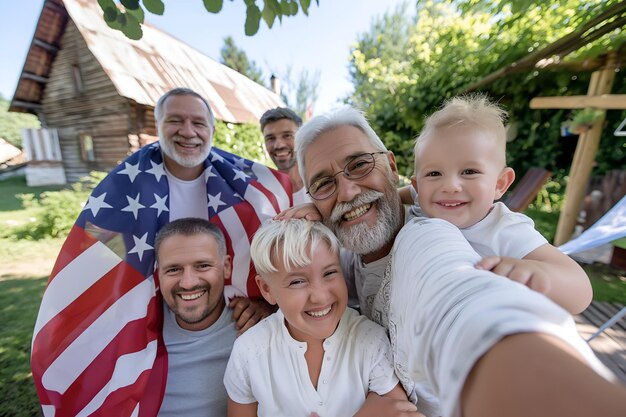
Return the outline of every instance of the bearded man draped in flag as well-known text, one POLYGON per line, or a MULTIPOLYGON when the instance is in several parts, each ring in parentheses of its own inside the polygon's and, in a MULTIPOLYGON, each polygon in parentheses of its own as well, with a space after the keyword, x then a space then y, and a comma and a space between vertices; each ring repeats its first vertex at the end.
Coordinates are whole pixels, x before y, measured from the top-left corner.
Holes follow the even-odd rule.
MULTIPOLYGON (((233 272, 226 279, 225 296, 230 303, 232 332, 242 331, 270 313, 269 306, 248 299, 259 295, 254 279, 255 273, 249 254, 249 242, 260 224, 291 205, 292 198, 289 178, 271 169, 212 147, 215 118, 207 101, 193 90, 177 88, 162 95, 154 111, 160 141, 144 147, 121 163, 93 191, 61 250, 44 294, 33 335, 31 366, 44 416, 156 416, 162 406, 177 414, 176 404, 185 403, 175 396, 176 391, 186 393, 197 409, 179 415, 225 416, 226 397, 221 378, 214 378, 207 386, 173 376, 180 362, 192 360, 191 369, 204 367, 206 361, 184 352, 186 334, 165 334, 176 326, 163 326, 163 314, 176 314, 176 309, 163 302, 155 269, 154 238, 161 227, 175 219, 191 217, 207 219, 223 232, 233 272), (171 339, 184 345, 173 346, 171 339)), ((209 359, 225 367, 230 349, 209 359)), ((209 295, 209 290, 194 295, 194 305, 201 305, 209 295)), ((213 346, 203 346, 209 354, 213 346)))

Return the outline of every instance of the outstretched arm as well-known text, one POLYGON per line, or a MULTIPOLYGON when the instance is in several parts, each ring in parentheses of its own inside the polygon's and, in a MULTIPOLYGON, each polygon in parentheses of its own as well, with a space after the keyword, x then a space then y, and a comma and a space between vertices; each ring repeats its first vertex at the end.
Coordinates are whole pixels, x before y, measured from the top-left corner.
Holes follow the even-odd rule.
POLYGON ((583 269, 572 259, 550 244, 544 244, 530 253, 522 259, 518 259, 506 257, 486 257, 476 264, 477 268, 491 271, 499 275, 505 276, 547 296, 572 314, 578 314, 587 308, 592 299, 592 289, 589 279, 583 269))
POLYGON ((388 393, 382 396, 370 391, 368 395, 366 401, 359 411, 353 417, 378 417, 382 416, 391 417, 424 417, 424 415, 416 411, 417 409, 415 405, 408 401, 406 394, 399 384, 388 393))
POLYGON ((264 318, 272 314, 276 311, 276 306, 273 306, 263 299, 254 300, 244 297, 235 297, 229 301, 229 307, 233 308, 233 319, 236 323, 236 326, 239 331, 238 336, 242 334, 247 330, 264 318))
POLYGON ((241 404, 234 401, 229 398, 228 401, 228 417, 257 417, 257 413, 258 403, 245 404, 241 404))
POLYGON ((534 333, 522 333, 506 337, 493 346, 474 366, 464 385, 461 402, 464 417, 527 417, 581 417, 592 416, 614 417, 623 416, 626 409, 626 387, 607 381, 582 362, 578 354, 558 338, 544 334, 534 333))

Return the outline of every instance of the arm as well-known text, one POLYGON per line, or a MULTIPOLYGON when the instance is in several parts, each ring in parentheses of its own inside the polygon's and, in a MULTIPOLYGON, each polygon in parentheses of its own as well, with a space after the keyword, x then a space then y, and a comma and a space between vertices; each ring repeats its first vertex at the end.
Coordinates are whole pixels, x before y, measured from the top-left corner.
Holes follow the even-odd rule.
POLYGON ((234 401, 229 398, 228 401, 228 417, 257 417, 257 412, 258 404, 257 402, 248 404, 241 404, 234 401))
POLYGON ((321 221, 322 219, 320 214, 316 207, 313 203, 307 203, 299 205, 287 209, 277 214, 274 218, 274 220, 300 219, 303 218, 313 221, 321 221))
POLYGON ((253 300, 243 297, 234 297, 229 303, 229 307, 233 308, 233 319, 236 323, 236 326, 239 330, 238 335, 240 335, 264 318, 272 314, 276 311, 276 306, 271 305, 263 299, 257 300, 253 300))
POLYGON ((372 392, 369 393, 364 404, 354 417, 378 417, 382 416, 391 417, 424 417, 424 415, 416 411, 416 406, 407 400, 406 394, 400 385, 398 384, 388 393, 382 396, 372 392))
POLYGON ((536 333, 523 333, 506 337, 493 346, 474 366, 464 385, 461 398, 461 405, 464 417, 494 417, 498 416, 517 417, 527 416, 542 417, 576 417, 593 416, 614 417, 623 416, 626 409, 626 387, 612 383, 601 377, 582 362, 577 354, 567 345, 555 337, 536 333))
POLYGON ((572 259, 550 244, 544 244, 530 253, 521 260, 507 257, 486 257, 475 266, 480 269, 490 270, 499 275, 505 276, 547 296, 572 314, 577 314, 584 310, 590 303, 592 299, 592 289, 589 279, 583 269, 572 259))
POLYGON ((412 205, 415 204, 414 197, 412 191, 414 189, 411 185, 407 185, 397 189, 398 194, 400 197, 402 204, 408 205, 412 205))

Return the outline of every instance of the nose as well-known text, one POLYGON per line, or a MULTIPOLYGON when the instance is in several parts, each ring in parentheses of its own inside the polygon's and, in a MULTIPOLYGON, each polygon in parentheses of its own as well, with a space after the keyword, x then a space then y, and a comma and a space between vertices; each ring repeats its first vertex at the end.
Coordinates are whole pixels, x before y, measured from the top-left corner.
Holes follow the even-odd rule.
POLYGON ((355 197, 361 193, 361 188, 357 181, 349 179, 343 173, 339 173, 335 176, 337 191, 337 202, 343 203, 352 201, 355 197))
POLYGON ((192 138, 196 136, 196 132, 195 132, 193 124, 191 120, 185 120, 181 126, 178 132, 179 135, 184 137, 187 138, 192 138))
POLYGON ((195 287, 196 286, 198 282, 197 277, 193 269, 194 268, 184 268, 182 275, 182 277, 179 284, 182 288, 186 289, 190 289, 195 287))
POLYGON ((447 177, 444 181, 443 187, 442 188, 444 192, 453 193, 460 192, 462 189, 462 185, 461 180, 454 176, 450 177, 447 177))
POLYGON ((320 284, 310 286, 309 296, 309 300, 310 304, 315 305, 324 305, 328 303, 330 293, 326 283, 318 283, 320 284))

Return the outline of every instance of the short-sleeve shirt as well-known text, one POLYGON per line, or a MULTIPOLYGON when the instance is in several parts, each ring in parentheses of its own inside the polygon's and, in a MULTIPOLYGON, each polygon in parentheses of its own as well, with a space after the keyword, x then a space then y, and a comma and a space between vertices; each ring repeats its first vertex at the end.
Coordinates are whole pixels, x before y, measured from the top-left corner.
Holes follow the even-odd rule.
POLYGON ((353 416, 364 403, 369 391, 384 395, 397 385, 398 381, 394 373, 389 341, 384 329, 347 307, 334 334, 323 342, 325 352, 316 390, 311 381, 304 355, 308 344, 293 339, 284 323, 284 315, 279 311, 260 322, 236 340, 226 371, 224 381, 229 397, 240 405, 258 402, 258 417, 308 417, 313 411, 322 416, 353 416))

